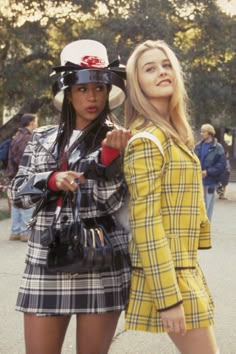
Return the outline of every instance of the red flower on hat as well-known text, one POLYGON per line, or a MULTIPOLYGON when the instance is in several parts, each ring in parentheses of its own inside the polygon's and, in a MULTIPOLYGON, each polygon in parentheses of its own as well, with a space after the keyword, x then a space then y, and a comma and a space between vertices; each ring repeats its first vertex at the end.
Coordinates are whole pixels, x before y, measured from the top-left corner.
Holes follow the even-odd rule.
POLYGON ((85 56, 81 58, 81 63, 79 64, 83 67, 90 68, 104 68, 105 66, 105 61, 103 59, 96 56, 85 56))

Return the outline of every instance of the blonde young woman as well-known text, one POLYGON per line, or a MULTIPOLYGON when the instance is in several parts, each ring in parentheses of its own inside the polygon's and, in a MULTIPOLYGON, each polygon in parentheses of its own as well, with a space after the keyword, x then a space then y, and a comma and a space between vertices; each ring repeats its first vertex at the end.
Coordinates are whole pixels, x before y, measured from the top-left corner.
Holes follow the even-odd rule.
POLYGON ((186 109, 187 98, 181 68, 175 54, 165 42, 148 40, 135 48, 127 63, 127 82, 128 98, 126 106, 126 122, 133 135, 141 131, 147 131, 159 139, 163 149, 163 155, 156 145, 148 138, 137 138, 130 143, 125 152, 124 171, 130 194, 129 210, 132 235, 130 250, 133 270, 129 303, 126 313, 126 329, 137 330, 152 332, 166 332, 182 354, 214 354, 219 353, 212 327, 214 314, 214 305, 203 274, 197 260, 198 249, 207 249, 211 247, 209 222, 205 210, 202 191, 201 170, 197 156, 193 152, 194 140, 186 109))

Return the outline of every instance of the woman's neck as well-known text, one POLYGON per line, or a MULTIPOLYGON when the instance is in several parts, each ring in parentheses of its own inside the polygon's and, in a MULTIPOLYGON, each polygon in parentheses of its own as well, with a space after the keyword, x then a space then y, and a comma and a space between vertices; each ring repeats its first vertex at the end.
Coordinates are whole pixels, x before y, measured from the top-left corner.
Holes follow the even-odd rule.
POLYGON ((161 116, 167 120, 168 121, 170 121, 169 108, 169 100, 168 100, 165 98, 160 98, 158 99, 151 99, 150 101, 153 106, 157 109, 161 116))

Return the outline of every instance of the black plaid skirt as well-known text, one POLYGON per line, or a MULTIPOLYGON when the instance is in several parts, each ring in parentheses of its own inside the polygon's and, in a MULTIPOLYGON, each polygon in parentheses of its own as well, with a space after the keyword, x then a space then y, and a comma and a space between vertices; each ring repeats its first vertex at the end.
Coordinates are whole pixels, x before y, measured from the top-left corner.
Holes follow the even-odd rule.
POLYGON ((26 264, 19 291, 16 306, 16 310, 29 313, 53 315, 63 315, 85 313, 89 314, 102 313, 113 311, 121 311, 125 309, 128 301, 130 282, 130 269, 128 265, 122 265, 119 269, 103 272, 92 272, 84 274, 72 274, 60 273, 52 274, 47 272, 46 268, 40 265, 26 264))

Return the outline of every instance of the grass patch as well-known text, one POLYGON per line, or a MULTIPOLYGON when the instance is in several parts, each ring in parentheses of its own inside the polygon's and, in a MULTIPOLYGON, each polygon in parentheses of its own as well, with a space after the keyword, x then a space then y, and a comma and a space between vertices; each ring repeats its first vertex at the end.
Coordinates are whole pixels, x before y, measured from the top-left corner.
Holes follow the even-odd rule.
POLYGON ((7 200, 7 191, 0 191, 0 200, 2 198, 6 198, 7 200))
POLYGON ((10 218, 10 212, 9 211, 1 210, 0 211, 0 221, 4 220, 5 219, 10 218))

